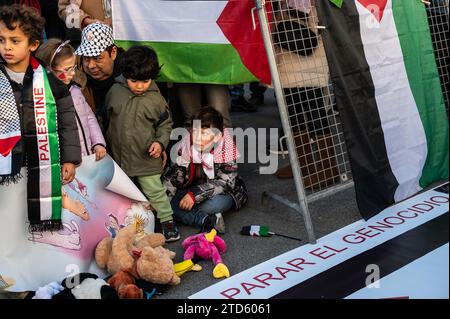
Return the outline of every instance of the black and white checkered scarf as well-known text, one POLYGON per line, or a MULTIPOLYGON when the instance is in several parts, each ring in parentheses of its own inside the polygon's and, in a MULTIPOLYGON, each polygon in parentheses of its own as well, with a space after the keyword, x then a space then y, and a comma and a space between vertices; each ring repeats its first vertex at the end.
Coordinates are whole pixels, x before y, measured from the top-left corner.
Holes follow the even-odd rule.
POLYGON ((23 156, 22 152, 14 149, 21 139, 21 133, 20 118, 13 91, 10 83, 6 75, 0 69, 0 185, 8 184, 11 182, 16 182, 21 178, 20 171, 22 164, 23 156))

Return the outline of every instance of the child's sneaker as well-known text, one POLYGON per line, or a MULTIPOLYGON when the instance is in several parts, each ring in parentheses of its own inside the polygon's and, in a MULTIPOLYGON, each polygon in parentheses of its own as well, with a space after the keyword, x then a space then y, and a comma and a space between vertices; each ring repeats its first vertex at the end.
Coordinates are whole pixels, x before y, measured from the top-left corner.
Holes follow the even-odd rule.
POLYGON ((225 225, 223 217, 221 213, 215 213, 217 214, 208 215, 204 220, 202 227, 201 232, 207 232, 211 231, 214 227, 216 229, 218 233, 223 234, 225 233, 225 225))
POLYGON ((162 228, 162 232, 165 237, 166 241, 167 242, 171 242, 179 240, 181 236, 180 235, 179 231, 174 221, 172 220, 170 221, 162 222, 161 224, 162 228))

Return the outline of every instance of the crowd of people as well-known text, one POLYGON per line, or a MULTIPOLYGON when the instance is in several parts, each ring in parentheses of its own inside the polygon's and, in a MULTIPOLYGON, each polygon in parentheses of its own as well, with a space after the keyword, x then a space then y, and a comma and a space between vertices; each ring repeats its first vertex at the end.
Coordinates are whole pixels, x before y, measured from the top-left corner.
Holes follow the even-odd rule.
MULTIPOLYGON (((230 112, 256 112, 264 102, 265 87, 256 82, 249 84, 250 100, 245 99, 245 84, 231 86, 205 83, 158 83, 161 66, 156 52, 148 46, 136 45, 125 50, 115 45, 109 0, 76 1, 62 0, 56 1, 14 0, 0 2, 0 74, 0 201, 14 207, 14 203, 27 203, 28 217, 31 230, 45 231, 61 229, 61 186, 72 182, 84 156, 94 155, 98 162, 109 154, 144 194, 155 213, 167 242, 178 241, 181 237, 177 223, 189 225, 206 232, 214 228, 220 233, 225 233, 224 213, 242 208, 248 200, 247 187, 238 172, 237 162, 240 155, 228 130, 232 125, 230 112), (187 133, 175 144, 170 141, 171 131, 178 127, 185 127, 187 133), (14 191, 10 185, 22 185, 24 192, 14 191), (176 158, 167 159, 170 153, 177 154, 176 158)), ((296 48, 302 47, 304 52, 292 52, 285 39, 275 39, 281 77, 296 144, 304 146, 298 151, 305 187, 334 183, 338 177, 325 105, 324 92, 329 83, 328 72, 316 75, 314 67, 319 63, 326 65, 322 41, 295 43, 296 48), (292 76, 293 72, 311 75, 301 84, 292 76), (317 147, 326 149, 313 158, 312 149, 317 147), (331 172, 322 176, 316 167, 331 172)), ((292 9, 280 7, 278 11, 286 15, 278 17, 277 28, 286 28, 293 25, 292 9)), ((285 166, 276 173, 279 178, 292 178, 291 166, 285 166)), ((312 35, 318 33, 314 19, 302 19, 312 35)))
MULTIPOLYGON (((20 5, 2 6, 0 10, 0 73, 2 94, 0 112, 0 141, 3 155, 0 161, 0 195, 2 201, 22 201, 26 199, 9 195, 8 188, 11 183, 26 183, 29 221, 35 229, 52 230, 61 228, 61 214, 55 216, 44 211, 46 201, 50 198, 55 201, 61 196, 61 190, 46 195, 33 192, 30 186, 42 182, 39 178, 50 164, 61 170, 63 185, 72 182, 76 175, 76 168, 82 161, 83 156, 95 154, 96 160, 102 160, 108 153, 145 194, 161 223, 162 232, 168 242, 181 239, 176 221, 208 231, 215 227, 220 234, 226 231, 222 213, 242 207, 247 202, 247 190, 237 171, 237 149, 226 128, 231 127, 229 112, 230 102, 228 87, 224 85, 211 85, 177 84, 184 119, 182 125, 190 132, 176 145, 169 145, 170 135, 173 128, 172 111, 156 82, 160 69, 156 52, 147 46, 134 46, 125 51, 114 44, 112 28, 108 13, 89 7, 97 1, 83 1, 81 23, 75 27, 82 29, 80 44, 74 47, 69 39, 44 38, 45 19, 40 15, 41 9, 38 1, 20 5), (55 155, 47 155, 46 144, 40 144, 39 140, 52 138, 57 148, 55 155), (171 165, 167 163, 168 147, 178 147, 179 158, 171 165), (45 93, 44 106, 38 103, 36 92, 40 88, 45 93), (37 107, 46 107, 47 119, 37 117, 37 107), (201 127, 193 127, 194 120, 201 120, 201 127), (55 118, 49 120, 50 112, 55 118)), ((65 6, 72 4, 68 1, 59 1, 59 14, 64 19, 65 6)))
MULTIPOLYGON (((109 154, 145 195, 155 213, 167 242, 178 241, 181 237, 177 223, 189 225, 205 232, 215 229, 219 233, 225 233, 224 213, 242 208, 248 201, 247 187, 238 172, 239 153, 228 130, 232 125, 230 112, 255 112, 263 105, 266 88, 257 82, 249 83, 250 99, 246 100, 244 84, 230 86, 204 83, 157 83, 161 67, 156 51, 147 46, 136 45, 125 50, 114 43, 110 0, 22 0, 0 1, 0 203, 6 207, 14 207, 16 203, 26 202, 28 220, 31 231, 50 231, 62 229, 61 186, 72 182, 84 156, 94 155, 98 162, 109 154), (176 144, 170 142, 171 131, 177 127, 185 127, 188 133, 176 144), (169 162, 168 157, 174 147, 177 157, 169 162), (18 192, 11 185, 22 185, 24 191, 18 192)), ((289 6, 291 1, 274 1, 276 28, 280 31, 274 38, 279 73, 305 188, 332 185, 340 180, 325 98, 330 81, 326 57, 316 20, 300 19, 304 23, 292 31, 300 13, 289 6), (282 37, 306 29, 309 41, 292 41, 282 37), (300 84, 295 74, 303 74, 300 84), (320 74, 317 65, 324 66, 320 74)), ((292 168, 288 164, 275 174, 280 178, 292 178, 292 168)), ((444 13, 440 11, 429 17, 443 19, 444 13)), ((0 216, 11 212, 0 211, 0 216)))
MULTIPOLYGON (((15 102, 2 109, 15 116, 19 130, 15 139, 7 138, 8 145, 12 160, 4 159, 0 173, 2 193, 6 192, 10 180, 19 180, 23 169, 43 171, 47 163, 43 161, 30 161, 29 147, 39 136, 32 124, 34 118, 31 113, 35 107, 32 90, 36 82, 32 65, 39 64, 45 72, 50 94, 55 98, 57 130, 54 135, 60 152, 59 163, 51 162, 62 167, 63 183, 71 183, 83 156, 94 154, 99 161, 108 153, 145 194, 156 213, 167 241, 174 241, 180 238, 176 220, 206 230, 214 227, 221 232, 225 231, 223 213, 232 209, 238 209, 245 204, 247 196, 244 183, 237 173, 237 154, 235 146, 226 129, 232 127, 230 111, 255 112, 264 102, 265 88, 258 83, 250 83, 251 99, 245 100, 244 84, 231 86, 214 84, 173 83, 169 89, 166 83, 156 83, 160 69, 156 52, 146 46, 134 46, 125 51, 114 43, 110 1, 101 0, 87 1, 22 1, 14 0, 1 7, 0 28, 0 48, 2 59, 0 66, 4 86, 15 102), (191 134, 174 146, 170 141, 171 130, 176 127, 186 127, 191 134), (178 147, 180 161, 167 165, 167 153, 173 147, 178 147), (201 128, 193 128, 194 119, 202 120, 201 128), (189 151, 185 144, 193 143, 193 151, 189 151), (176 98, 171 100, 172 92, 176 92, 176 98)), ((289 70, 281 70, 281 78, 287 91, 286 95, 294 100, 289 105, 289 113, 301 114, 297 107, 313 113, 324 108, 319 105, 310 105, 311 101, 321 102, 322 88, 328 85, 327 75, 311 77, 310 84, 301 88, 288 76, 289 70)), ((296 116, 298 136, 313 135, 315 139, 330 139, 325 115, 319 113, 321 120, 305 125, 307 119, 296 116)), ((31 211, 32 203, 45 201, 42 194, 28 194, 29 216, 38 215, 33 221, 34 225, 48 229, 60 226, 60 221, 49 221, 31 211)), ((323 50, 310 49, 301 60, 299 72, 304 72, 312 60, 325 60, 323 50)), ((313 175, 314 158, 306 162, 308 185, 318 181, 313 175)), ((293 177, 289 165, 276 173, 279 178, 293 177)), ((0 125, 3 133, 11 135, 9 125, 3 121, 0 125)), ((280 57, 290 59, 293 53, 287 52, 280 57)), ((33 175, 28 174, 28 184, 32 183, 33 175)), ((51 128, 44 125, 42 131, 48 132, 51 128)), ((57 192, 50 195, 55 198, 61 195, 57 192)))

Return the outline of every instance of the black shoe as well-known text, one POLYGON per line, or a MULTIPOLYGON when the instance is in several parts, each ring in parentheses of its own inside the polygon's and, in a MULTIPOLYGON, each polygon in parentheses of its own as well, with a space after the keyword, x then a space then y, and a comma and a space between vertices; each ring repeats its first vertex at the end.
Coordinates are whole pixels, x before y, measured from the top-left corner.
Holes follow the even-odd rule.
POLYGON ((202 232, 210 232, 214 227, 218 233, 223 234, 225 233, 225 225, 223 217, 221 213, 215 213, 217 214, 208 215, 205 219, 202 226, 201 231, 202 232))
POLYGON ((162 228, 162 232, 165 237, 166 241, 167 242, 171 242, 179 240, 181 236, 180 235, 179 231, 174 221, 172 220, 173 221, 169 221, 161 223, 162 228))
POLYGON ((256 95, 252 95, 248 102, 252 105, 256 107, 258 106, 262 106, 264 103, 264 96, 262 95, 260 96, 256 95))
POLYGON ((257 107, 251 104, 242 96, 241 96, 236 100, 232 100, 231 103, 231 111, 234 112, 255 112, 257 111, 257 107))

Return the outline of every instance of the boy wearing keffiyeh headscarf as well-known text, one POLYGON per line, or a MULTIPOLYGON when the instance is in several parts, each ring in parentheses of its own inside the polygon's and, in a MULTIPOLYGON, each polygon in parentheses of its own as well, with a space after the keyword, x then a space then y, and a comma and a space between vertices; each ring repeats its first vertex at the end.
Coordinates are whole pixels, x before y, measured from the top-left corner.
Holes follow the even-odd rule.
POLYGON ((185 224, 198 227, 203 231, 210 231, 213 227, 220 233, 226 232, 222 214, 232 209, 238 210, 246 203, 248 197, 246 187, 237 170, 237 161, 239 153, 228 130, 223 128, 223 119, 220 113, 212 107, 204 107, 194 119, 193 129, 178 144, 174 146, 178 153, 175 164, 168 169, 163 176, 163 181, 170 199, 175 219, 185 224))

